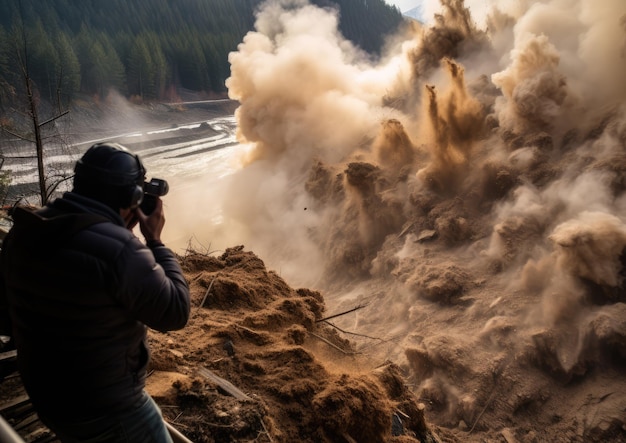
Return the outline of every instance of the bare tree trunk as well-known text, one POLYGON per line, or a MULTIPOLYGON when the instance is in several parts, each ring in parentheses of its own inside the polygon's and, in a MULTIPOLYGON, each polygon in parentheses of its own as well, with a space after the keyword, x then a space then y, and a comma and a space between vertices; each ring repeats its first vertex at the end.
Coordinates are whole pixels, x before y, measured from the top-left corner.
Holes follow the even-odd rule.
MULTIPOLYGON (((23 47, 23 53, 16 44, 17 56, 20 63, 28 100, 29 113, 32 121, 34 133, 34 141, 28 137, 17 136, 20 138, 35 143, 36 150, 39 190, 41 205, 43 207, 47 202, 49 197, 58 184, 66 179, 58 180, 49 190, 46 184, 46 174, 44 160, 44 148, 41 127, 46 124, 52 122, 70 111, 64 112, 42 123, 39 122, 38 107, 32 80, 30 77, 29 68, 28 46, 24 27, 22 21, 21 28, 21 36, 23 47)), ((20 0, 20 18, 23 18, 22 5, 20 0)), ((56 95, 60 96, 59 88, 56 95)), ((62 73, 59 78, 59 85, 60 83, 62 73)))
POLYGON ((25 80, 31 115, 34 129, 36 149, 37 158, 39 186, 40 192, 41 206, 46 205, 48 198, 45 177, 45 171, 42 139, 41 134, 41 129, 39 124, 37 108, 28 71, 26 70, 25 80))

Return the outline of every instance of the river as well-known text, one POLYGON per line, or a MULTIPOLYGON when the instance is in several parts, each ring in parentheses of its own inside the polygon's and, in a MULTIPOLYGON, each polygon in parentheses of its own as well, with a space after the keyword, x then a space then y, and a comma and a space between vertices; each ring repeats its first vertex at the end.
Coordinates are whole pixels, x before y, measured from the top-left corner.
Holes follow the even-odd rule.
MULTIPOLYGON (((120 143, 140 156, 147 170, 147 178, 164 178, 170 185, 170 192, 163 199, 168 222, 163 235, 172 248, 179 252, 195 242, 195 247, 204 248, 204 242, 211 243, 198 230, 206 232, 208 227, 222 223, 221 206, 215 191, 225 185, 227 179, 238 167, 237 159, 249 148, 236 142, 237 125, 233 112, 233 103, 216 111, 216 103, 221 101, 200 102, 176 104, 176 112, 161 112, 156 119, 146 119, 144 115, 129 115, 127 106, 118 112, 127 122, 118 122, 119 131, 99 128, 99 122, 92 122, 90 126, 101 130, 81 130, 72 137, 54 138, 44 144, 47 176, 61 175, 70 176, 75 162, 94 143, 107 141, 120 143)), ((9 141, 3 144, 4 163, 2 169, 11 175, 10 188, 6 203, 11 205, 17 201, 38 204, 37 168, 33 145, 9 141)), ((70 179, 59 185, 57 194, 69 190, 72 184, 70 179)), ((101 126, 111 128, 112 124, 108 122, 101 126)))

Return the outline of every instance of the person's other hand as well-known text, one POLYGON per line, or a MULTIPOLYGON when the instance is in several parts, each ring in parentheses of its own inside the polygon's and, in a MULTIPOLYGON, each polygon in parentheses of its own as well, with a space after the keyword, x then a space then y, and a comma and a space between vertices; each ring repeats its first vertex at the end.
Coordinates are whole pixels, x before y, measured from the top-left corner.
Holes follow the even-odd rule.
POLYGON ((141 232, 147 242, 153 241, 156 242, 161 242, 161 235, 165 222, 165 218, 163 210, 163 203, 161 199, 157 197, 156 206, 153 212, 148 215, 144 214, 142 210, 138 208, 134 211, 138 220, 141 232))

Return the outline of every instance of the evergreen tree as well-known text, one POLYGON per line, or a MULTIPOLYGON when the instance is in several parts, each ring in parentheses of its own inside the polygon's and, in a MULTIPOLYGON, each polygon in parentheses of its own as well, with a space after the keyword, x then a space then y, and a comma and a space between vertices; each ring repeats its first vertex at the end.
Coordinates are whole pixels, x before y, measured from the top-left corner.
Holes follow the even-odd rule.
MULTIPOLYGON (((22 21, 27 24, 33 79, 46 98, 54 99, 60 89, 68 100, 77 90, 84 93, 103 95, 112 87, 124 94, 138 95, 148 100, 162 98, 166 90, 182 88, 198 91, 224 93, 226 80, 230 75, 228 53, 236 49, 246 33, 253 29, 255 10, 263 0, 85 0, 1 0, 0 5, 0 27, 6 36, 15 35, 13 27, 22 21)), ((379 55, 387 34, 395 31, 403 20, 399 11, 382 0, 310 0, 318 6, 335 8, 340 11, 340 30, 344 36, 373 56, 379 55)), ((10 72, 18 66, 15 54, 0 60, 0 81, 10 88, 19 88, 20 76, 10 72)), ((4 50, 15 44, 4 39, 4 50)))
POLYGON ((9 62, 8 64, 9 40, 8 33, 4 29, 0 28, 0 113, 5 112, 5 107, 12 94, 12 89, 9 76, 9 62))
POLYGON ((57 49, 59 63, 56 74, 58 90, 59 95, 58 99, 62 102, 67 105, 72 98, 79 90, 81 82, 80 69, 80 64, 69 37, 63 32, 59 32, 55 40, 55 45, 57 49))
POLYGON ((55 101, 56 95, 57 69, 60 65, 59 57, 56 48, 47 32, 44 28, 42 22, 38 21, 34 27, 27 32, 28 57, 26 61, 33 81, 36 88, 42 96, 51 102, 55 101))
POLYGON ((100 90, 102 96, 112 87, 124 95, 127 92, 125 76, 125 68, 112 42, 112 40, 106 33, 99 33, 98 42, 101 45, 104 56, 100 64, 100 68, 103 74, 102 84, 100 90))
POLYGON ((153 70, 153 61, 146 39, 142 36, 138 36, 135 40, 131 49, 128 64, 128 74, 127 79, 128 87, 128 91, 131 96, 140 96, 142 99, 151 97, 155 89, 155 78, 153 70))

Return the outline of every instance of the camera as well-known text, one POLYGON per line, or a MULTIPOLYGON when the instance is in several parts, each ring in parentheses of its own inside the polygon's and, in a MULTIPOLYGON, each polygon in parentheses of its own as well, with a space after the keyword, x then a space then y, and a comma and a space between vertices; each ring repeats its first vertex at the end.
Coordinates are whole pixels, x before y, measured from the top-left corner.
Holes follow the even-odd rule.
POLYGON ((156 206, 157 199, 167 194, 169 190, 169 186, 166 180, 157 178, 153 178, 148 182, 144 182, 144 194, 143 199, 140 205, 140 209, 147 215, 153 212, 156 206))

